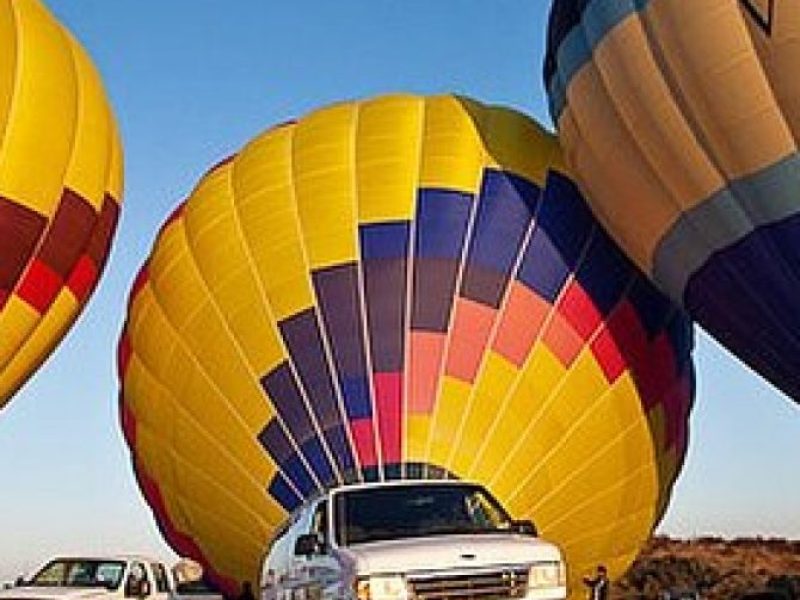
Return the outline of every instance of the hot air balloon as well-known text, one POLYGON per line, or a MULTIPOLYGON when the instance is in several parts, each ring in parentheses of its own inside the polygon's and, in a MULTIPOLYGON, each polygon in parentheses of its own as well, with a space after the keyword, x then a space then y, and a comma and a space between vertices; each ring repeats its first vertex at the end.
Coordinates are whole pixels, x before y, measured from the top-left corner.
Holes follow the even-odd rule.
POLYGON ((119 344, 121 420, 141 488, 166 538, 178 552, 200 561, 210 579, 232 595, 242 581, 254 581, 272 535, 302 501, 332 486, 362 481, 453 477, 485 484, 517 518, 534 518, 544 537, 560 543, 576 576, 601 560, 616 574, 625 569, 662 514, 684 457, 693 387, 691 326, 684 313, 654 289, 597 224, 561 162, 556 138, 519 113, 452 96, 422 97, 400 95, 334 105, 264 133, 208 173, 164 225, 132 288, 126 323, 119 344))
POLYGON ((768 0, 669 0, 640 2, 555 0, 551 13, 545 75, 553 118, 557 123, 566 158, 595 213, 628 255, 659 287, 742 360, 795 400, 800 401, 800 163, 796 149, 800 124, 800 81, 795 72, 800 60, 800 3, 768 0))
POLYGON ((122 153, 114 120, 98 75, 81 47, 37 0, 0 0, 0 409, 55 347, 85 305, 105 264, 118 215, 122 184, 122 153))

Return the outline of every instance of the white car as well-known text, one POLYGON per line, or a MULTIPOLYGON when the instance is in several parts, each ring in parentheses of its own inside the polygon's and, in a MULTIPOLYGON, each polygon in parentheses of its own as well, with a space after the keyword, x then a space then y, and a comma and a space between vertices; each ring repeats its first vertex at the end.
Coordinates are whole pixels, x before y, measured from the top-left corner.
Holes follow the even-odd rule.
POLYGON ((30 579, 18 582, 13 588, 0 591, 0 600, 79 600, 83 599, 110 600, 136 599, 141 600, 168 600, 173 596, 174 586, 170 570, 160 561, 138 556, 121 556, 101 558, 66 557, 53 559, 46 564, 30 579))
POLYGON ((561 600, 566 598, 566 568, 559 548, 538 538, 533 523, 513 521, 499 503, 480 485, 455 481, 400 481, 347 486, 335 489, 299 508, 275 537, 263 562, 261 584, 263 600, 300 600, 323 599, 352 600, 423 600, 447 598, 561 600))

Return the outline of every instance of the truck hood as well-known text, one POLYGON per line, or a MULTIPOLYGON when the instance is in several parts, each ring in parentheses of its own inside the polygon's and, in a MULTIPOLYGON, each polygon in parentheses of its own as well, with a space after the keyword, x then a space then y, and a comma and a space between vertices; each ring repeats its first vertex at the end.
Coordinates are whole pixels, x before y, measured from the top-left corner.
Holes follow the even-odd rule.
POLYGON ((416 571, 431 571, 468 568, 481 568, 504 565, 527 564, 542 561, 561 561, 561 554, 557 547, 540 539, 528 536, 500 533, 501 534, 451 535, 365 543, 342 549, 343 553, 352 556, 357 574, 396 573, 408 573, 416 571))
POLYGON ((0 600, 78 600, 106 596, 114 593, 102 587, 43 587, 35 586, 27 587, 23 586, 0 591, 0 600))

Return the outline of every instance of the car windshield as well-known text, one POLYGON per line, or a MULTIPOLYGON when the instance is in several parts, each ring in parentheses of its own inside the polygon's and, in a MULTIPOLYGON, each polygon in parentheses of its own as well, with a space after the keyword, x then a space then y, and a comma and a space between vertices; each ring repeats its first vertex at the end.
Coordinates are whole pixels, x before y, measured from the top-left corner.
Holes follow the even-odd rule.
POLYGON ((341 546, 384 540, 435 535, 485 533, 508 530, 511 526, 511 519, 495 499, 479 486, 466 484, 438 484, 432 485, 419 484, 345 490, 336 494, 337 543, 341 546))
POLYGON ((27 584, 31 586, 82 587, 103 587, 109 589, 117 589, 122 581, 125 567, 124 561, 112 561, 73 559, 60 559, 52 561, 42 568, 27 584))

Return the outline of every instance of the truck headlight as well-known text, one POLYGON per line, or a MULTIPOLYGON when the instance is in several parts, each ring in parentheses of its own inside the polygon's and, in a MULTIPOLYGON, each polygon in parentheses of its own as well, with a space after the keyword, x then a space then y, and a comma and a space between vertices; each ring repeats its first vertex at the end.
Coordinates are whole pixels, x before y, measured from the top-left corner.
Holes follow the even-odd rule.
POLYGON ((399 575, 376 575, 378 576, 362 577, 358 578, 356 582, 356 597, 360 600, 407 600, 409 597, 408 589, 405 579, 399 575))
POLYGON ((566 570, 564 562, 542 562, 534 564, 530 568, 528 578, 528 586, 533 589, 544 588, 561 587, 566 585, 566 570))

